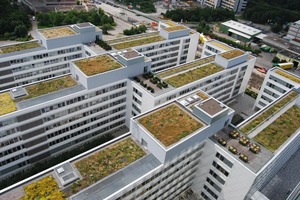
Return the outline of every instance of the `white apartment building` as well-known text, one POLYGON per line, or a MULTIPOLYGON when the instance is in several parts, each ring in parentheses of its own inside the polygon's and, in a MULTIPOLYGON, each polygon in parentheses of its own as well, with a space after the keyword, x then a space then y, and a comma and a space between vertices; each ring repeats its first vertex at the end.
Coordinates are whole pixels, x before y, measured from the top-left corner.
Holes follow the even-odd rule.
POLYGON ((300 87, 300 78, 296 75, 288 71, 276 67, 269 70, 268 71, 266 75, 263 83, 260 90, 257 98, 255 102, 254 108, 258 108, 260 109, 268 105, 280 97, 294 88, 297 89, 300 87))
POLYGON ((52 28, 37 30, 37 34, 38 40, 36 41, 4 46, 0 47, 2 53, 0 55, 0 91, 45 80, 63 75, 69 74, 70 72, 69 64, 70 60, 89 56, 90 55, 95 55, 88 47, 83 45, 84 43, 88 43, 95 40, 97 38, 102 39, 102 32, 100 29, 89 23, 82 23, 69 26, 56 27, 52 28))
POLYGON ((236 13, 240 13, 240 12, 244 11, 247 5, 248 0, 197 0, 200 4, 213 8, 215 8, 219 7, 227 9, 232 10, 236 13))
POLYGON ((203 58, 207 57, 221 53, 223 53, 227 51, 233 50, 234 48, 224 43, 222 43, 216 40, 212 39, 213 40, 206 41, 203 46, 201 56, 201 58, 203 58))
POLYGON ((290 25, 288 32, 286 37, 291 40, 299 41, 298 42, 299 44, 300 40, 300 20, 299 20, 295 22, 290 25))

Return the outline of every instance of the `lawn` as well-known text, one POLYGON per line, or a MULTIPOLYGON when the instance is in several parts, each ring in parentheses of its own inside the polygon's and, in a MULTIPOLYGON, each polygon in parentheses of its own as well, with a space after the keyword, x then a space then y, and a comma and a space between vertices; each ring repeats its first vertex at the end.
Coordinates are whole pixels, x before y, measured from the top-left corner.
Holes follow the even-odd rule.
POLYGON ((128 48, 142 45, 147 44, 148 44, 161 41, 165 40, 166 39, 160 36, 155 36, 153 37, 149 37, 136 40, 124 42, 122 43, 112 45, 113 47, 114 48, 118 50, 120 49, 124 49, 128 48))
POLYGON ((25 189, 25 196, 24 196, 19 200, 63 200, 65 199, 65 195, 61 192, 55 180, 52 176, 48 176, 36 182, 34 182, 26 186, 25 185, 24 191, 25 189))
POLYGON ((187 84, 203 78, 211 75, 221 71, 223 70, 223 68, 214 64, 210 64, 203 66, 189 71, 181 74, 176 75, 165 80, 165 82, 166 82, 176 88, 187 84))
POLYGON ((299 120, 300 118, 300 108, 296 106, 294 106, 291 108, 278 118, 271 124, 257 135, 254 138, 255 140, 264 146, 268 149, 273 152, 279 148, 292 134, 300 128, 299 120))
POLYGON ((80 61, 75 61, 75 63, 83 73, 84 73, 88 76, 92 76, 101 73, 116 69, 121 68, 122 66, 122 65, 111 57, 107 55, 102 55, 100 56, 95 57, 79 60, 80 61))
POLYGON ((240 129, 243 133, 248 134, 257 127, 265 120, 276 113, 277 112, 291 101, 298 95, 296 92, 292 91, 292 92, 275 104, 263 112, 244 126, 240 129))
POLYGON ((27 43, 22 43, 8 46, 2 47, 0 49, 0 54, 4 54, 9 53, 20 51, 28 49, 32 49, 35 48, 40 47, 40 44, 37 42, 25 42, 27 43))
POLYGON ((168 106, 158 109, 158 110, 139 119, 139 123, 143 125, 149 132, 163 144, 167 147, 177 142, 181 139, 192 133, 202 127, 204 125, 198 121, 175 104, 172 104, 168 106))
POLYGON ((71 186, 73 195, 78 192, 101 179, 125 167, 131 163, 137 160, 145 155, 145 152, 130 138, 124 140, 110 146, 98 152, 94 153, 94 154, 75 163, 76 167, 82 176, 82 179, 76 182, 71 186))
POLYGON ((15 103, 11 97, 9 93, 5 92, 7 93, 4 93, 0 94, 0 116, 3 115, 10 113, 17 110, 17 108, 15 103))
POLYGON ((179 72, 183 71, 199 66, 213 61, 215 57, 216 56, 212 56, 210 57, 195 61, 185 64, 179 66, 175 68, 173 68, 169 70, 167 70, 158 74, 159 77, 161 78, 169 76, 179 72))

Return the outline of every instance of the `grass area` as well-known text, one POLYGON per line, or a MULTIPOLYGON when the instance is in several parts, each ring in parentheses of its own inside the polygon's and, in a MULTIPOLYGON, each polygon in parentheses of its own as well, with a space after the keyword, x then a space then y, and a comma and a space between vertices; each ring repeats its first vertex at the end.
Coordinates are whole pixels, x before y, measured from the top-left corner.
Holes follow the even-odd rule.
POLYGON ((183 26, 170 26, 172 27, 168 27, 163 30, 167 30, 165 31, 170 32, 181 30, 185 30, 187 28, 183 26))
POLYGON ((0 54, 4 54, 9 53, 20 51, 28 49, 32 49, 35 48, 40 47, 40 44, 37 42, 25 42, 27 43, 23 43, 12 45, 7 46, 3 47, 0 48, 0 54))
POLYGON ((273 152, 279 148, 295 131, 300 128, 299 120, 300 118, 300 108, 296 106, 294 106, 291 108, 278 118, 271 124, 257 135, 254 138, 255 140, 264 146, 268 149, 273 152))
POLYGON ((69 27, 57 27, 59 28, 42 29, 38 31, 47 39, 55 38, 59 37, 63 37, 67 36, 74 35, 77 33, 74 31, 69 27))
POLYGON ((176 75, 165 80, 165 82, 171 85, 176 88, 187 84, 203 78, 211 75, 221 71, 223 70, 223 68, 214 64, 210 64, 203 66, 189 71, 181 74, 176 75))
POLYGON ((283 107, 289 103, 291 101, 298 95, 296 92, 292 91, 292 92, 288 94, 288 95, 272 106, 270 107, 248 123, 240 129, 243 133, 248 134, 257 127, 265 120, 279 111, 283 107))
POLYGON ((16 104, 13 100, 8 92, 0 94, 0 116, 10 113, 17 110, 16 104))
POLYGON ((172 27, 173 26, 177 26, 177 24, 171 21, 168 21, 164 22, 164 23, 172 27))
POLYGON ((169 76, 179 72, 187 70, 201 65, 206 63, 211 62, 214 60, 215 56, 213 56, 199 60, 195 60, 197 61, 190 62, 186 64, 181 65, 175 68, 173 68, 169 70, 167 70, 158 74, 159 77, 161 78, 169 76))
POLYGON ((24 188, 25 192, 25 196, 24 196, 19 200, 63 200, 65 199, 65 195, 60 190, 55 180, 52 176, 48 176, 36 182, 34 182, 28 185, 24 188))
POLYGON ((102 55, 100 56, 94 57, 81 60, 77 61, 75 61, 75 63, 80 69, 80 70, 88 76, 90 76, 101 73, 116 69, 123 67, 122 66, 122 65, 111 57, 107 55, 102 55))
POLYGON ((128 48, 142 45, 147 44, 148 44, 161 41, 165 40, 166 39, 160 36, 155 36, 153 37, 141 38, 141 39, 130 41, 125 42, 113 45, 112 44, 113 48, 120 50, 118 49, 124 49, 128 48))
POLYGON ((94 153, 94 154, 75 163, 76 168, 77 168, 82 176, 82 179, 76 182, 71 186, 73 195, 78 192, 101 179, 125 167, 131 163, 144 156, 145 152, 130 138, 124 140, 110 146, 98 152, 94 153))
POLYGON ((106 43, 111 45, 112 44, 120 43, 123 42, 131 40, 134 40, 140 38, 144 38, 154 36, 158 36, 159 34, 159 32, 157 31, 155 32, 147 33, 139 34, 137 35, 124 37, 110 40, 104 42, 106 42, 106 43))
POLYGON ((244 54, 244 52, 240 50, 236 49, 229 51, 221 54, 221 56, 227 59, 232 59, 240 56, 244 54))
POLYGON ((198 92, 197 95, 203 100, 205 100, 209 98, 209 96, 202 92, 198 92))
POLYGON ((233 48, 222 43, 216 41, 212 41, 209 43, 220 48, 227 51, 234 49, 233 48))
POLYGON ((276 70, 275 72, 280 75, 293 81, 294 82, 298 83, 299 85, 300 83, 300 79, 283 71, 281 70, 276 70))
POLYGON ((139 119, 139 123, 140 123, 163 144, 167 147, 177 142, 181 139, 192 133, 204 125, 198 121, 175 104, 171 104, 171 105, 161 108, 156 111, 149 114, 139 119))
POLYGON ((59 78, 48 81, 42 82, 26 87, 28 94, 27 96, 20 98, 20 100, 19 101, 33 98, 47 94, 53 92, 67 88, 74 86, 77 84, 75 80, 70 76, 66 76, 59 78))

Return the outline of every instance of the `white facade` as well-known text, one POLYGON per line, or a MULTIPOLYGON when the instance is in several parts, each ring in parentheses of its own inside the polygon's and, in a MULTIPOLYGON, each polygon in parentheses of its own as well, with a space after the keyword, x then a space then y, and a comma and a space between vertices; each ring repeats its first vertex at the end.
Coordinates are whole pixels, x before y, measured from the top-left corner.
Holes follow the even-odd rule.
POLYGON ((216 8, 219 7, 232 10, 236 13, 239 13, 245 10, 248 1, 246 0, 196 0, 203 5, 205 5, 212 8, 216 8))
POLYGON ((297 39, 299 44, 300 38, 300 20, 298 21, 297 21, 291 24, 286 37, 289 39, 294 40, 296 39, 297 42, 297 39))
POLYGON ((259 108, 260 109, 268 105, 276 100, 280 97, 294 88, 296 88, 296 89, 300 87, 300 78, 293 74, 280 68, 273 68, 268 71, 266 75, 263 83, 260 90, 257 98, 255 102, 255 108, 259 108), (290 77, 288 77, 284 76, 278 73, 282 73, 285 74, 290 77), (294 80, 290 79, 293 78, 294 80))

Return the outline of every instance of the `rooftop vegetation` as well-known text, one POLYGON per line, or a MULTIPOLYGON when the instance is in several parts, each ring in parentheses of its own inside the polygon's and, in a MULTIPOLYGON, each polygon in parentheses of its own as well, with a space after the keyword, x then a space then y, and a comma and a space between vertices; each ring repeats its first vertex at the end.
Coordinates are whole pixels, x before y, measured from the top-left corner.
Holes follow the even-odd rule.
POLYGON ((240 50, 236 49, 229 51, 221 54, 221 56, 227 59, 232 59, 240 56, 244 54, 244 52, 240 50))
POLYGON ((80 69, 80 70, 88 76, 90 76, 101 73, 116 69, 121 68, 122 66, 122 65, 111 57, 107 55, 103 55, 99 56, 75 61, 75 63, 80 69))
POLYGON ((40 47, 40 44, 37 42, 25 42, 27 43, 22 43, 13 45, 5 46, 0 48, 0 54, 4 54, 9 53, 20 51, 28 49, 32 49, 35 48, 40 47))
POLYGON ((177 73, 183 71, 199 66, 206 63, 212 62, 214 60, 215 56, 211 56, 211 57, 206 58, 199 60, 198 60, 181 65, 175 68, 170 69, 160 73, 157 75, 161 78, 169 76, 177 73))
POLYGON ((300 79, 283 71, 281 70, 276 70, 275 72, 280 75, 293 81, 299 84, 300 84, 300 79))
POLYGON ((65 195, 60 191, 58 186, 55 180, 52 176, 47 176, 38 181, 32 183, 28 185, 24 188, 25 192, 25 196, 24 196, 19 200, 63 200, 65 199, 65 195))
POLYGON ((134 40, 140 38, 144 38, 152 36, 158 36, 159 34, 159 33, 157 30, 156 32, 146 33, 138 35, 125 37, 114 39, 106 41, 106 43, 111 45, 112 44, 120 43, 125 41, 134 40))
POLYGON ((7 92, 8 93, 4 93, 0 94, 0 116, 3 115, 10 113, 16 110, 17 110, 15 102, 13 101, 9 93, 7 92))
POLYGON ((223 49, 224 50, 228 51, 233 49, 233 48, 226 45, 222 43, 215 41, 211 41, 210 44, 211 44, 218 47, 223 49))
POLYGON ((74 31, 69 27, 57 27, 59 28, 42 29, 38 31, 46 38, 49 39, 53 38, 62 37, 73 35, 74 35, 77 33, 74 31))
POLYGON ((192 70, 187 71, 187 72, 176 75, 169 78, 164 81, 176 88, 187 84, 203 78, 211 75, 221 71, 223 70, 223 68, 214 64, 209 64, 192 70))
POLYGON ((170 26, 177 26, 177 24, 171 21, 168 21, 164 22, 164 23, 170 26))
POLYGON ((139 119, 139 123, 140 123, 156 138, 163 144, 167 147, 177 142, 181 139, 192 133, 204 125, 198 121, 175 104, 170 105, 162 108, 143 117, 139 119))
POLYGON ((115 49, 124 49, 136 46, 145 45, 143 44, 148 44, 161 41, 166 39, 160 36, 154 36, 152 37, 142 38, 137 40, 129 41, 112 45, 115 49))
POLYGON ((76 182, 71 186, 73 194, 85 188, 103 178, 125 167, 131 163, 144 156, 145 152, 130 138, 124 140, 114 144, 98 152, 94 153, 94 154, 75 163, 76 168, 78 169, 82 177, 82 179, 76 182))
POLYGON ((47 94, 53 92, 67 88, 74 86, 77 84, 75 80, 70 76, 66 76, 59 78, 48 81, 42 82, 26 87, 26 91, 28 92, 28 95, 24 97, 23 97, 19 100, 24 100, 33 98, 47 94))
POLYGON ((268 149, 273 152, 279 148, 292 134, 300 128, 299 120, 300 118, 300 108, 296 106, 294 106, 291 108, 278 118, 271 124, 266 128, 254 137, 255 140, 264 146, 268 149))
POLYGON ((292 92, 272 106, 253 119, 248 123, 240 129, 243 133, 248 134, 257 127, 268 118, 272 116, 279 111, 283 107, 293 100, 298 95, 296 92, 292 91, 292 92))
POLYGON ((203 100, 205 100, 209 98, 209 96, 202 92, 198 92, 197 95, 203 100))
POLYGON ((172 27, 168 27, 163 30, 165 30, 169 32, 178 31, 179 30, 183 30, 188 29, 186 27, 182 26, 170 26, 172 27))

